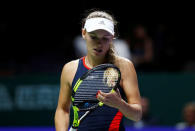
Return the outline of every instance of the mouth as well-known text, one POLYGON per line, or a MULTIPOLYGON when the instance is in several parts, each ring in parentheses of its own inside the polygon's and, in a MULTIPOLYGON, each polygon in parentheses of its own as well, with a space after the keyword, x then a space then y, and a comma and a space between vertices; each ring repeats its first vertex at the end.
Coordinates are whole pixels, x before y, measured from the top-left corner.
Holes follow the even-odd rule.
POLYGON ((97 52, 100 53, 104 50, 101 49, 93 49, 97 52))

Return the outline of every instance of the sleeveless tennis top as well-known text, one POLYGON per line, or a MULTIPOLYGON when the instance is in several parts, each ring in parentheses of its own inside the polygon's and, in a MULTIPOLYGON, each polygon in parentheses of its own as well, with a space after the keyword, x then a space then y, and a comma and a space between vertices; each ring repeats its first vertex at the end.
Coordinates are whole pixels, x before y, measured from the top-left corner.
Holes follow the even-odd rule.
MULTIPOLYGON (((87 116, 86 117, 80 124, 78 128, 78 131, 123 131, 125 130, 123 126, 122 119, 123 115, 122 114, 118 109, 110 107, 106 105, 101 106, 103 107, 99 107, 96 109, 91 113, 87 116)), ((73 88, 79 78, 90 69, 85 63, 85 57, 81 57, 83 58, 79 59, 78 67, 74 78, 72 84, 72 91, 73 89, 73 88)), ((79 118, 86 112, 79 111, 79 118)), ((122 94, 124 94, 123 91, 122 94)))

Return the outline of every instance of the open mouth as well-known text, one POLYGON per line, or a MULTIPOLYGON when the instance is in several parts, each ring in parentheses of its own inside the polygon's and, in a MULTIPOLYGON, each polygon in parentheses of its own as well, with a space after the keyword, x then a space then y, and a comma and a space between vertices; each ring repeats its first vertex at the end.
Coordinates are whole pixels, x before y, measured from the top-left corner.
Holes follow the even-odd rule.
POLYGON ((97 52, 100 53, 104 50, 101 49, 93 49, 97 52))

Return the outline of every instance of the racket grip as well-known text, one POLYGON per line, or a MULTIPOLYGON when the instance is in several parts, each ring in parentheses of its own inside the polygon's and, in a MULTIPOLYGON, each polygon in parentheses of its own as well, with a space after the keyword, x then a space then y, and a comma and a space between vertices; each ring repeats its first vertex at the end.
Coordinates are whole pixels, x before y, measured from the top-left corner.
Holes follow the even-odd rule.
POLYGON ((69 130, 70 131, 77 131, 77 129, 71 127, 69 130))

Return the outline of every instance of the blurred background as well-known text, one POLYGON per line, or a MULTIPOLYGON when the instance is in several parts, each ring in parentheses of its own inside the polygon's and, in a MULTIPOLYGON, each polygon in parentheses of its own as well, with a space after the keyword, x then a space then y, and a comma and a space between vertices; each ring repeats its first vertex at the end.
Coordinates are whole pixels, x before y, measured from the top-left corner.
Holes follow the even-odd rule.
POLYGON ((124 118, 124 123, 128 130, 186 130, 195 127, 195 108, 194 104, 195 98, 195 88, 194 84, 195 76, 194 39, 194 17, 192 5, 189 3, 169 3, 161 2, 152 4, 141 2, 140 3, 120 1, 92 1, 85 0, 81 1, 68 1, 61 3, 54 3, 50 2, 40 3, 1 3, 0 28, 0 119, 0 130, 4 131, 9 129, 10 131, 18 128, 21 130, 43 130, 47 131, 54 130, 54 116, 58 98, 60 74, 64 64, 85 55, 86 51, 82 49, 85 45, 80 37, 81 31, 81 21, 84 17, 85 10, 95 8, 102 9, 113 13, 118 23, 118 39, 114 42, 115 48, 118 54, 129 59, 134 63, 138 76, 139 87, 143 101, 144 115, 142 121, 135 123, 124 118), (190 110, 184 109, 189 105, 190 110))

